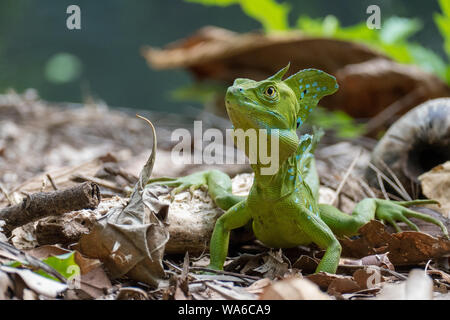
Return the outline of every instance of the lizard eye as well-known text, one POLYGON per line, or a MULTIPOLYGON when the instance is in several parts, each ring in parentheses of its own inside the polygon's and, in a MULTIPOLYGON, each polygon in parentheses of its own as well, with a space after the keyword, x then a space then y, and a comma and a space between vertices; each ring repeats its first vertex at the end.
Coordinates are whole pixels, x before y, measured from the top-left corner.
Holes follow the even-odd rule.
POLYGON ((270 86, 266 88, 264 92, 265 95, 271 98, 274 98, 276 95, 276 89, 272 86, 270 86))

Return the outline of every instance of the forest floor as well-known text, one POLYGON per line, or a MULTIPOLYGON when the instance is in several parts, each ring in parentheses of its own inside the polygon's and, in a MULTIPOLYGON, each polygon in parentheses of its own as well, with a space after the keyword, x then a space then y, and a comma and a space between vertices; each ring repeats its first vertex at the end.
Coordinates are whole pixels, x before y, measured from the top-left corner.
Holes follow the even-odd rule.
MULTIPOLYGON (((425 222, 414 220, 422 232, 411 231, 403 224, 401 233, 375 220, 367 224, 360 230, 360 236, 341 240, 343 254, 336 274, 313 273, 324 252, 315 246, 278 250, 266 248, 244 229, 234 233, 224 271, 209 270, 208 242, 215 220, 223 211, 217 208, 205 190, 188 191, 172 196, 168 188, 148 188, 137 198, 132 196, 133 190, 139 189, 139 178, 152 149, 152 133, 147 124, 134 116, 130 110, 112 109, 102 103, 72 104, 52 104, 41 100, 32 89, 22 94, 10 93, 0 96, 0 219, 15 225, 10 232, 6 223, 0 231, 0 299, 219 299, 234 300, 251 299, 450 299, 450 241, 443 238, 439 228, 425 222), (11 210, 34 212, 35 216, 12 222, 3 217, 7 208, 11 210)), ((367 185, 363 178, 375 141, 365 138, 346 140, 329 137, 324 139, 316 152, 317 166, 321 180, 320 200, 349 213, 357 202, 365 198, 391 196, 367 185)), ((251 171, 247 165, 181 165, 171 161, 171 132, 176 128, 192 128, 192 120, 179 116, 142 112, 156 127, 158 146, 151 177, 179 176, 210 168, 218 168, 233 176, 233 193, 247 194, 252 181, 251 171)), ((420 211, 438 218, 449 228, 450 222, 435 206, 420 211)), ((202 115, 210 124, 223 130, 229 123, 213 116, 202 115)))

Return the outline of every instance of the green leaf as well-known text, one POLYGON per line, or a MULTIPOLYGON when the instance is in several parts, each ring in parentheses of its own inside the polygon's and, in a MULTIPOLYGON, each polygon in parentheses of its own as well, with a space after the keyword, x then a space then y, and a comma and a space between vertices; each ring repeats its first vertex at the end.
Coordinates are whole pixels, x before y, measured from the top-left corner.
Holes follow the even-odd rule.
POLYGON ((422 29, 422 24, 420 20, 416 19, 405 18, 397 17, 389 17, 384 23, 382 28, 380 32, 380 40, 384 43, 391 44, 407 40, 408 38, 422 29))
MULTIPOLYGON (((51 256, 43 260, 43 262, 50 266, 62 275, 63 277, 68 278, 74 276, 74 272, 79 274, 80 269, 75 260, 75 251, 56 256, 51 256)), ((37 273, 45 277, 58 281, 57 279, 43 271, 44 270, 39 270, 37 273)))
POLYGON ((450 17, 450 0, 439 0, 439 4, 441 9, 445 16, 450 17))
POLYGON ((184 0, 193 3, 199 3, 205 5, 223 6, 223 7, 235 4, 240 4, 241 7, 245 14, 261 23, 266 32, 289 30, 288 15, 291 7, 285 3, 281 3, 281 4, 274 0, 184 0))
POLYGON ((413 63, 417 65, 428 72, 433 73, 440 77, 441 79, 446 80, 446 73, 447 65, 443 59, 438 55, 432 51, 420 45, 416 44, 410 44, 408 47, 413 60, 413 63))
MULTIPOLYGON (((80 268, 75 260, 75 251, 56 256, 51 256, 41 261, 50 266, 67 279, 74 276, 80 274, 80 268)), ((34 272, 38 274, 47 278, 60 282, 60 280, 50 275, 46 272, 40 269, 34 272)), ((18 261, 13 261, 4 265, 15 268, 20 268, 24 266, 24 264, 18 261)))
POLYGON ((288 15, 290 10, 290 6, 284 3, 282 4, 277 3, 275 0, 240 0, 241 6, 244 12, 249 16, 259 21, 263 26, 266 32, 277 31, 283 31, 289 29, 288 19, 288 15))
POLYGON ((441 34, 444 39, 444 49, 446 52, 449 58, 450 58, 450 0, 440 0, 439 3, 443 14, 436 13, 434 16, 434 20, 441 34))

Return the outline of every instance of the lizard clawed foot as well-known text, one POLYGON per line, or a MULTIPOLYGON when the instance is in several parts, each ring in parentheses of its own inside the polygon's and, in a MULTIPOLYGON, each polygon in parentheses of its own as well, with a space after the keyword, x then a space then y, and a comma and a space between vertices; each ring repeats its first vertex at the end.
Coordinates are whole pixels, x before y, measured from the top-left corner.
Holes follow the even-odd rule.
POLYGON ((202 172, 196 173, 187 176, 176 178, 169 178, 165 177, 148 180, 148 184, 156 184, 163 185, 168 187, 172 187, 174 188, 171 192, 172 195, 175 195, 189 189, 191 196, 195 190, 200 189, 207 190, 206 180, 203 173, 202 172))
POLYGON ((408 218, 417 218, 422 220, 428 222, 432 223, 440 227, 446 238, 449 238, 448 230, 444 224, 440 221, 428 215, 411 210, 407 207, 414 205, 433 204, 440 204, 434 200, 423 200, 401 201, 392 201, 377 199, 377 203, 376 218, 384 222, 387 222, 393 226, 398 233, 402 231, 396 222, 403 222, 407 224, 412 230, 416 231, 420 231, 417 225, 410 221, 408 218))

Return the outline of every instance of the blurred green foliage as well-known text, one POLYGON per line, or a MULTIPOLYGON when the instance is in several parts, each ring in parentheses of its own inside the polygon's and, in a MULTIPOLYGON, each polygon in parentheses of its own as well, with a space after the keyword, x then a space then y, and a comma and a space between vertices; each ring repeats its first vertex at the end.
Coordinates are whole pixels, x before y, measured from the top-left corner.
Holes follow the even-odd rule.
POLYGON ((186 0, 187 2, 200 3, 204 5, 227 6, 235 4, 239 4, 244 13, 250 17, 260 22, 266 32, 279 31, 288 30, 288 15, 291 7, 285 3, 280 4, 273 0, 196 0, 186 0))
POLYGON ((422 28, 422 23, 417 19, 395 17, 391 17, 385 20, 381 30, 369 29, 364 22, 348 27, 341 27, 337 18, 331 15, 321 19, 313 19, 306 16, 301 16, 297 21, 297 27, 305 33, 314 36, 330 37, 343 40, 353 41, 364 44, 387 55, 397 62, 417 65, 426 70, 435 74, 446 81, 446 64, 443 59, 432 51, 417 43, 410 42, 408 39, 422 28))
POLYGON ((332 111, 318 106, 315 111, 311 113, 308 123, 315 125, 327 130, 331 130, 335 132, 336 136, 340 138, 352 138, 360 136, 365 133, 365 125, 358 123, 350 116, 346 113, 340 110, 332 111))
MULTIPOLYGON (((443 14, 435 13, 434 18, 435 22, 444 39, 444 48, 450 60, 450 0, 439 0, 439 3, 443 14)), ((450 83, 450 65, 447 65, 446 72, 446 78, 448 83, 450 83)))

